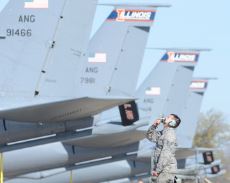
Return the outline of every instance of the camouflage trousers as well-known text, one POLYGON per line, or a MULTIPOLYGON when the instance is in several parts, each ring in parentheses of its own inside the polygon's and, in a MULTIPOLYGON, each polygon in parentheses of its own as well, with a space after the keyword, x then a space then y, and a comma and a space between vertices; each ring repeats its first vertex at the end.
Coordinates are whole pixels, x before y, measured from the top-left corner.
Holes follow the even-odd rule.
POLYGON ((155 177, 156 178, 153 177, 151 178, 150 183, 174 183, 174 179, 175 175, 174 174, 166 173, 161 173, 157 178, 155 177))

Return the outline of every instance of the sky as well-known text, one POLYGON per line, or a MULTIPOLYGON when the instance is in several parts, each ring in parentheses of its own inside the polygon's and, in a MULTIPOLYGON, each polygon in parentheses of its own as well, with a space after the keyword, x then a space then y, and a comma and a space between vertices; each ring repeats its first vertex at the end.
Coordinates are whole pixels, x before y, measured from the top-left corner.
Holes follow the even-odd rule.
MULTIPOLYGON (((115 0, 99 0, 99 3, 134 2, 140 3, 142 2, 146 3, 149 2, 173 5, 169 8, 159 8, 157 13, 155 22, 150 35, 148 43, 146 47, 153 48, 209 48, 213 51, 201 53, 199 61, 194 74, 194 77, 214 77, 219 78, 210 82, 202 104, 201 111, 206 112, 211 108, 224 113, 227 121, 230 121, 230 110, 228 107, 230 100, 230 84, 227 84, 230 77, 229 67, 230 67, 229 59, 230 27, 229 21, 230 13, 229 9, 230 5, 230 0, 220 0, 216 1, 212 0, 163 0, 159 1, 147 0, 125 0, 121 1, 115 0)), ((151 50, 147 49, 145 55, 140 74, 139 84, 142 81, 156 64, 164 52, 160 50, 151 50)), ((96 12, 92 35, 98 28, 107 16, 112 8, 110 7, 99 5, 96 12)), ((4 6, 8 0, 0 0, 0 11, 4 6)))

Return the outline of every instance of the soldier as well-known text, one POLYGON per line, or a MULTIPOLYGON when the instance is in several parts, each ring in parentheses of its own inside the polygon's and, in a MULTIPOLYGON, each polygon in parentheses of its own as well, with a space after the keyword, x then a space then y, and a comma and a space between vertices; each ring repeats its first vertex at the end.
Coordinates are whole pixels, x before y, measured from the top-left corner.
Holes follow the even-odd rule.
MULTIPOLYGON (((156 143, 156 145, 155 150, 153 154, 152 161, 151 175, 157 179, 156 182, 159 183, 173 183, 174 181, 175 175, 177 168, 177 163, 175 158, 176 140, 175 130, 174 129, 178 127, 181 121, 179 117, 175 114, 171 114, 165 118, 155 120, 153 124, 148 130, 146 135, 147 139, 151 141, 156 143), (161 131, 157 131, 156 129, 157 127, 162 121, 164 125, 164 129, 161 131)), ((153 180, 150 181, 153 182, 153 180)))

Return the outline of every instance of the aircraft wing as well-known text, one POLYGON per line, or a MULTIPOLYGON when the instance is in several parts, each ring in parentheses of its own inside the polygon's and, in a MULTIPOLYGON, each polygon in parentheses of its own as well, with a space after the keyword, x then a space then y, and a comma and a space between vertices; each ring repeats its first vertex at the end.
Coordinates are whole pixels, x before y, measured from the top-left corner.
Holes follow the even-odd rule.
POLYGON ((22 122, 57 122, 61 121, 74 120, 94 115, 112 107, 125 103, 134 99, 129 98, 123 98, 125 97, 117 98, 96 98, 82 97, 84 98, 71 99, 53 102, 47 103, 43 103, 18 107, 7 109, 0 110, 0 118, 5 119, 22 122))
POLYGON ((139 120, 141 121, 135 123, 131 126, 124 127, 124 126, 118 124, 114 124, 110 123, 97 127, 94 128, 93 135, 85 137, 80 138, 76 138, 65 141, 62 143, 67 144, 74 145, 84 147, 99 148, 112 147, 123 146, 129 144, 131 144, 137 142, 142 139, 145 138, 145 130, 141 128, 147 124, 148 124, 148 120, 144 120, 139 120))

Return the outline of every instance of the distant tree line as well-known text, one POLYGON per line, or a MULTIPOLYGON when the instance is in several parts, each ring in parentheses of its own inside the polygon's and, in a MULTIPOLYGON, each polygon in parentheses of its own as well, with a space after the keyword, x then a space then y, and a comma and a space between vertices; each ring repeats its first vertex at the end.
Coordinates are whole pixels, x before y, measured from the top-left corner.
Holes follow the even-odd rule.
POLYGON ((194 135, 193 143, 193 147, 202 147, 213 148, 217 148, 224 149, 215 154, 217 158, 221 158, 225 168, 227 172, 223 177, 218 178, 217 182, 218 181, 222 183, 226 182, 230 182, 230 156, 229 152, 224 152, 225 147, 229 146, 230 144, 230 123, 225 120, 224 114, 215 110, 209 110, 209 111, 205 113, 201 113, 199 118, 195 137, 194 135))

